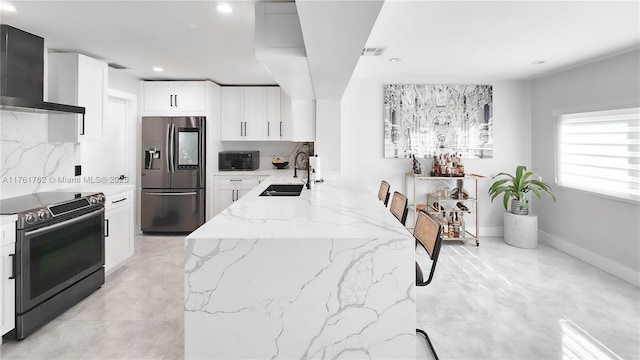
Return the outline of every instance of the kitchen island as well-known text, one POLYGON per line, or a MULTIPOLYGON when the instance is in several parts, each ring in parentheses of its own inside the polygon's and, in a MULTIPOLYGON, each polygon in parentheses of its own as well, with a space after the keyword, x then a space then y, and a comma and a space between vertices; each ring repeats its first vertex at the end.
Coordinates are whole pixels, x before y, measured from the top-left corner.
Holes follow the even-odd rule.
POLYGON ((271 197, 258 195, 270 184, 301 183, 288 175, 273 175, 187 237, 185 269, 185 359, 320 359, 327 358, 406 359, 415 358, 415 254, 413 237, 390 213, 374 194, 352 183, 331 177, 310 190, 305 188, 299 197, 271 197))

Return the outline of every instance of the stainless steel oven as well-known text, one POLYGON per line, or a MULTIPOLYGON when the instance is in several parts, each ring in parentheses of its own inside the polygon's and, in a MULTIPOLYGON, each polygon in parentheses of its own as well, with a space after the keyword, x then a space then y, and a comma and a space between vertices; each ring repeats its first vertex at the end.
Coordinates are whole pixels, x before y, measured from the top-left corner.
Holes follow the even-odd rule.
MULTIPOLYGON (((91 195, 74 194, 63 202, 24 211, 18 213, 15 262, 16 292, 16 338, 20 340, 60 314, 97 289, 104 284, 105 233, 104 195, 100 193, 91 195)), ((40 193, 41 198, 45 196, 40 193)))

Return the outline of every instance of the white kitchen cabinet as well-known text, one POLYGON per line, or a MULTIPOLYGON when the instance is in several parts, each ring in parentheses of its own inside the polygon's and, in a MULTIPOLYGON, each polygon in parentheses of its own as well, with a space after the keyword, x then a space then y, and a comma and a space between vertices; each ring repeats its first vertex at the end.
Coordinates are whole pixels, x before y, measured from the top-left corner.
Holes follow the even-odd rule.
POLYGON ((282 131, 286 131, 286 127, 283 128, 282 104, 283 93, 280 87, 269 87, 267 90, 267 114, 266 118, 267 124, 267 140, 285 141, 290 139, 290 135, 288 136, 282 131))
POLYGON ((105 119, 108 85, 108 65, 104 62, 78 53, 49 53, 48 58, 48 101, 80 106, 85 107, 84 120, 82 115, 75 114, 53 113, 49 115, 48 134, 50 142, 74 142, 97 141, 102 140, 104 117, 105 119))
POLYGON ((267 137, 267 87, 245 87, 244 92, 244 136, 243 140, 265 140, 267 137))
POLYGON ((221 141, 255 141, 288 140, 287 136, 282 135, 284 131, 282 113, 282 92, 280 87, 223 87, 221 99, 221 141))
POLYGON ((214 176, 214 216, 216 215, 229 206, 234 202, 238 200, 248 192, 254 188, 259 182, 259 177, 255 175, 224 175, 220 176, 214 176))
POLYGON ((206 90, 204 81, 145 81, 143 84, 143 107, 142 111, 144 116, 204 116, 206 112, 206 90))
POLYGON ((298 142, 311 142, 315 141, 315 131, 316 113, 315 100, 293 100, 283 92, 282 106, 283 136, 283 140, 298 142))
POLYGON ((15 244, 16 239, 15 226, 15 221, 2 223, 2 237, 0 243, 0 276, 2 280, 0 282, 0 336, 12 330, 15 326, 15 289, 14 266, 15 244))
POLYGON ((134 249, 134 229, 133 190, 123 192, 106 196, 105 215, 105 272, 108 276, 123 265, 126 259, 133 255, 134 249))
POLYGON ((221 140, 233 141, 234 140, 243 140, 244 128, 244 87, 221 87, 221 140))

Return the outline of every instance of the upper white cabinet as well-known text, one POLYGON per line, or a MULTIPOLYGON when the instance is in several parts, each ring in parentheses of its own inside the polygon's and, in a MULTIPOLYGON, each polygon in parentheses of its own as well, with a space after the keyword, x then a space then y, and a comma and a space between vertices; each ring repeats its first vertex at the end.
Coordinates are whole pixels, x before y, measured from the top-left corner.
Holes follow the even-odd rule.
POLYGON ((49 115, 49 125, 48 134, 50 142, 72 142, 95 141, 102 139, 104 117, 105 119, 108 82, 108 63, 75 53, 49 53, 48 58, 48 101, 80 106, 85 107, 84 120, 82 115, 57 113, 49 115))
POLYGON ((267 135, 270 130, 267 123, 268 111, 268 87, 222 87, 221 104, 221 140, 233 141, 242 140, 267 140, 267 135))
POLYGON ((244 90, 244 129, 243 140, 265 140, 267 137, 267 87, 246 87, 244 90))
POLYGON ((244 132, 244 110, 245 112, 244 103, 244 87, 221 87, 221 140, 243 140, 244 132))
POLYGON ((283 93, 282 120, 283 118, 283 132, 289 141, 302 142, 315 141, 315 133, 316 111, 315 100, 291 100, 290 97, 283 93))
POLYGON ((222 87, 221 98, 221 141, 240 141, 244 140, 265 141, 315 141, 315 100, 297 100, 293 101, 278 87, 270 87, 222 87))
POLYGON ((163 116, 167 115, 182 116, 201 116, 205 115, 207 109, 205 81, 145 81, 143 84, 143 94, 142 109, 143 115, 154 115, 163 116))
POLYGON ((267 112, 266 116, 267 128, 267 140, 290 140, 290 135, 287 137, 286 126, 283 129, 283 119, 282 115, 283 99, 283 91, 278 87, 269 87, 267 90, 267 112))

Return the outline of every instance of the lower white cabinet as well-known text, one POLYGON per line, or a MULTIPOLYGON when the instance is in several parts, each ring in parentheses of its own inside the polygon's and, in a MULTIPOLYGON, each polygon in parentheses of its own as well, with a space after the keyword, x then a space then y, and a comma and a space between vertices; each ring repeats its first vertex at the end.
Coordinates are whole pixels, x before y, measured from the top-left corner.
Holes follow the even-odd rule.
POLYGON ((15 222, 2 223, 2 237, 0 243, 0 276, 2 280, 0 282, 0 336, 12 330, 15 326, 15 290, 14 267, 15 243, 15 222))
POLYGON ((125 260, 133 255, 134 249, 134 228, 133 191, 128 191, 111 195, 107 195, 105 210, 105 272, 107 276, 124 264, 125 260))
POLYGON ((255 187, 259 182, 258 176, 254 175, 238 175, 232 176, 224 175, 222 176, 214 176, 214 216, 216 215, 229 206, 255 187))

